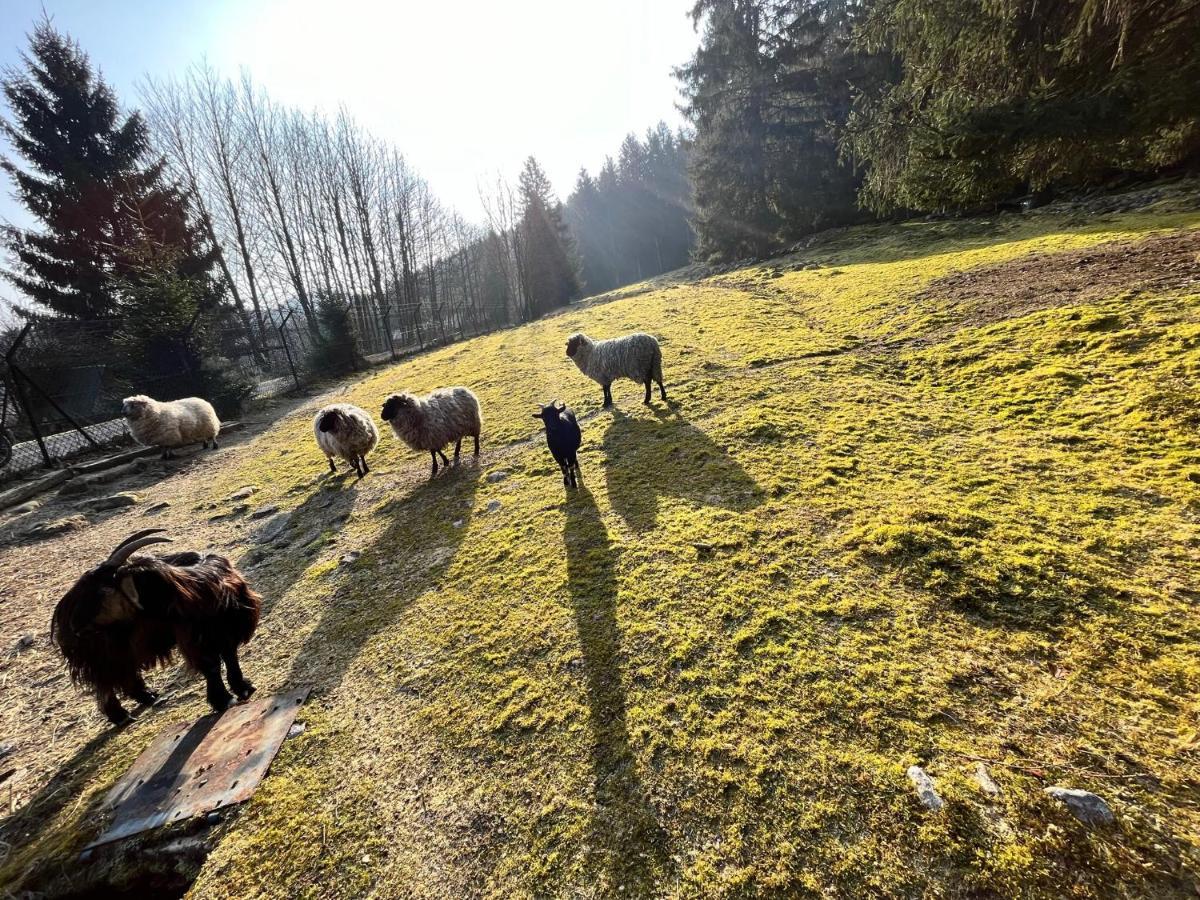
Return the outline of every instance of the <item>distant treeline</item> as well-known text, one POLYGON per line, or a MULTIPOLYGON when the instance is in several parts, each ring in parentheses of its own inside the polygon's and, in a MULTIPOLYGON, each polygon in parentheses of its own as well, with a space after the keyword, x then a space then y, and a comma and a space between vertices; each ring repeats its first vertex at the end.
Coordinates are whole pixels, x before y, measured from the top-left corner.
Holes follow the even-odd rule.
POLYGON ((1200 151, 1200 6, 1195 0, 993 0, 696 0, 692 14, 703 35, 694 59, 678 70, 695 134, 690 170, 700 257, 721 258, 760 255, 807 231, 881 214, 958 211, 1105 182, 1115 176, 1156 173, 1197 162, 1200 151))

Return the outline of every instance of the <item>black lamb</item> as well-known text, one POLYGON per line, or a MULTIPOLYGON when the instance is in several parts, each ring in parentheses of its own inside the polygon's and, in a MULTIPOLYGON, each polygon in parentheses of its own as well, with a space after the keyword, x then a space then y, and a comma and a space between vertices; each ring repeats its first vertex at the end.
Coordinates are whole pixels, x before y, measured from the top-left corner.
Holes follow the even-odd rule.
POLYGON ((547 444, 553 456, 563 472, 564 485, 575 488, 578 484, 579 464, 577 458, 577 452, 581 444, 581 433, 574 411, 554 400, 551 404, 539 407, 539 412, 533 414, 533 418, 541 420, 545 427, 547 444))

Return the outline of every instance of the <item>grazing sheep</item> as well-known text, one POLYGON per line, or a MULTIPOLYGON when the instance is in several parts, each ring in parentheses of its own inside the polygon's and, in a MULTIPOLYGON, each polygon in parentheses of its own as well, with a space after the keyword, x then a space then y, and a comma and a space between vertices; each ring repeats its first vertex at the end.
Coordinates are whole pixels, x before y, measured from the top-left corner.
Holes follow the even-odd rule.
POLYGON ((575 414, 571 409, 555 401, 545 406, 539 405, 539 412, 533 414, 533 418, 542 421, 545 427, 546 437, 548 447, 563 473, 564 484, 569 487, 576 487, 579 468, 577 452, 581 444, 581 433, 575 414))
POLYGON ((322 408, 314 419, 314 432, 317 444, 328 460, 331 472, 336 472, 333 457, 340 456, 352 465, 359 478, 369 472, 365 457, 376 447, 378 440, 378 430, 366 411, 350 404, 335 404, 322 408))
POLYGON ((171 449, 200 441, 205 448, 211 443, 212 449, 217 449, 216 438, 220 430, 220 421, 212 405, 207 401, 195 397, 166 402, 161 402, 144 395, 137 395, 123 399, 123 412, 134 438, 143 445, 163 448, 163 458, 174 457, 171 449))
POLYGON ((225 709, 234 699, 220 679, 223 661, 229 686, 240 700, 245 700, 256 690, 239 669, 238 646, 249 641, 257 626, 262 600, 225 556, 186 552, 157 557, 132 554, 148 545, 171 541, 157 528, 140 531, 123 540, 104 562, 83 574, 57 604, 51 623, 51 637, 65 658, 73 681, 92 690, 100 709, 113 724, 122 725, 131 720, 117 696, 118 690, 142 705, 153 705, 158 696, 147 688, 141 673, 169 662, 177 646, 189 666, 206 677, 208 702, 217 712, 225 709))
POLYGON ((464 386, 436 390, 424 397, 418 397, 406 392, 389 396, 383 406, 381 417, 390 424, 395 435, 415 450, 425 450, 431 453, 433 463, 431 477, 436 476, 438 469, 437 456, 441 455, 444 466, 450 463, 440 448, 455 441, 455 461, 459 459, 463 437, 474 437, 474 455, 479 455, 479 438, 482 422, 479 402, 475 395, 464 386))
POLYGON ((643 333, 635 333, 613 339, 596 341, 581 333, 575 333, 568 340, 566 350, 581 372, 601 385, 604 393, 604 408, 612 406, 611 383, 618 378, 625 377, 645 386, 644 404, 650 404, 652 382, 657 382, 663 402, 667 400, 662 373, 662 354, 658 342, 653 336, 643 333))

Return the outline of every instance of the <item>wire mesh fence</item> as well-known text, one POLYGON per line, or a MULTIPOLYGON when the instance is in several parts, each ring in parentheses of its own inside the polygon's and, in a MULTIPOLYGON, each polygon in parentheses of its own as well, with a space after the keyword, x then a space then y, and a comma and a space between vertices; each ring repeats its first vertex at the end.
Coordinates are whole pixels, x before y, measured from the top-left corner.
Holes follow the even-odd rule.
POLYGON ((54 468, 74 458, 133 441, 121 415, 122 398, 138 393, 164 400, 200 395, 213 402, 223 419, 237 413, 244 400, 275 398, 345 371, 331 371, 323 363, 331 339, 342 338, 353 343, 347 356, 351 369, 380 364, 434 346, 491 330, 489 321, 462 309, 444 315, 436 305, 411 306, 395 303, 382 309, 368 298, 356 298, 325 309, 321 315, 296 303, 267 309, 241 322, 234 316, 145 337, 146 323, 117 318, 83 321, 42 317, 0 336, 0 482, 42 468, 54 468), (340 320, 344 327, 330 330, 340 320))

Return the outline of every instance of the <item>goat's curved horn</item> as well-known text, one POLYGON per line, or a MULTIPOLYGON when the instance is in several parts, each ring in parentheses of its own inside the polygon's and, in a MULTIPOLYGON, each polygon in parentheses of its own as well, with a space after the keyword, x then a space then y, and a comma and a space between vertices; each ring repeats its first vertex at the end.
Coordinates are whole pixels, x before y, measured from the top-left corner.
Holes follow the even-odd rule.
POLYGON ((158 534, 166 531, 166 529, 159 527, 140 530, 124 538, 116 547, 113 552, 115 552, 131 542, 138 540, 152 534, 158 534))
MULTIPOLYGON (((107 565, 121 565, 136 551, 148 545, 172 542, 172 539, 164 535, 150 534, 132 539, 128 539, 115 549, 106 561, 107 565)), ((160 531, 163 529, 153 529, 153 531, 160 531)))

